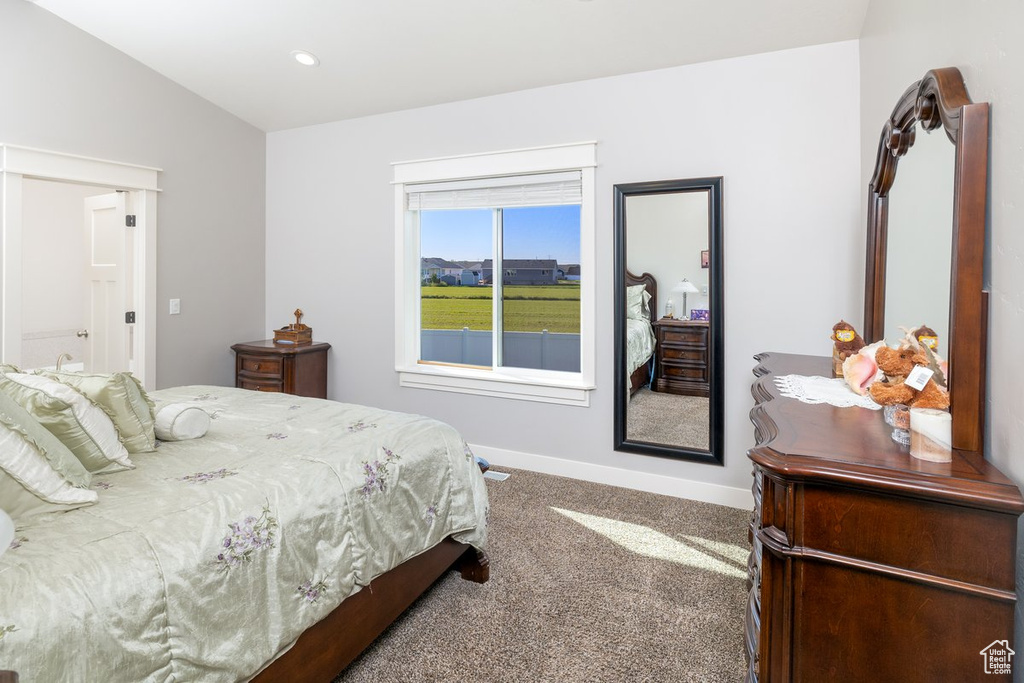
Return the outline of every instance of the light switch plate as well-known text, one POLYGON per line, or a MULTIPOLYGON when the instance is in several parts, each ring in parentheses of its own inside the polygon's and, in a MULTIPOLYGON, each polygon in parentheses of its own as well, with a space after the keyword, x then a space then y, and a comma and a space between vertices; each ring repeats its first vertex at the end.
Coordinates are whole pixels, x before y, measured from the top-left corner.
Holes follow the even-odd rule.
POLYGON ((169 311, 170 315, 175 315, 180 314, 180 299, 169 299, 169 311))

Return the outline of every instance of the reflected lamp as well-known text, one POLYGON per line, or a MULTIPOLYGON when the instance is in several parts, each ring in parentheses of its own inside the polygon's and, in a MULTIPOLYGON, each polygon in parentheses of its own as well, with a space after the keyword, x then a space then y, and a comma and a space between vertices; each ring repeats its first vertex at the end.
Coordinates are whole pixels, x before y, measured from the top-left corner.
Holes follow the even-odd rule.
POLYGON ((687 296, 691 293, 696 293, 699 291, 694 284, 685 278, 684 278, 671 289, 672 294, 683 294, 683 304, 679 318, 685 320, 689 319, 687 303, 687 296))

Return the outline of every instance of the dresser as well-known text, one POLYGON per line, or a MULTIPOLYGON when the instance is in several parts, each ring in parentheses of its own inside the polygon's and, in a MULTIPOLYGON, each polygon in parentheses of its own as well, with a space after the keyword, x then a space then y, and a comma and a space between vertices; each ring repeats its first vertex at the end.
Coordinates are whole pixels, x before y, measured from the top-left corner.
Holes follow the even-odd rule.
POLYGON ((1016 528, 1024 503, 1017 486, 977 453, 954 450, 952 463, 931 463, 912 458, 906 448, 894 443, 880 411, 809 404, 781 396, 773 378, 789 374, 831 376, 831 358, 774 354, 757 355, 751 417, 757 445, 747 453, 753 463, 755 508, 750 522, 751 551, 748 564, 751 587, 746 612, 747 682, 919 682, 1010 681, 1012 676, 986 673, 984 649, 994 645, 993 664, 1000 648, 1014 643, 1016 528))
POLYGON ((662 318, 652 323, 656 336, 655 359, 655 373, 653 384, 654 391, 683 395, 706 397, 710 396, 708 361, 709 322, 705 321, 691 321, 668 318, 662 318))
POLYGON ((277 345, 271 339, 236 344, 231 347, 236 355, 236 387, 258 391, 277 392, 316 398, 327 398, 327 354, 331 344, 320 342, 304 345, 277 345))

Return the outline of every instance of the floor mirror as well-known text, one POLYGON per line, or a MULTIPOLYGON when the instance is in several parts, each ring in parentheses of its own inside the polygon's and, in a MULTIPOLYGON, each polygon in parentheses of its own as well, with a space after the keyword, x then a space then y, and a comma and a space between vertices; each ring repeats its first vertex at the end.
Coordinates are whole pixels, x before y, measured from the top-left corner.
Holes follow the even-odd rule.
POLYGON ((618 184, 614 188, 615 234, 615 450, 723 465, 723 326, 722 177, 618 184))

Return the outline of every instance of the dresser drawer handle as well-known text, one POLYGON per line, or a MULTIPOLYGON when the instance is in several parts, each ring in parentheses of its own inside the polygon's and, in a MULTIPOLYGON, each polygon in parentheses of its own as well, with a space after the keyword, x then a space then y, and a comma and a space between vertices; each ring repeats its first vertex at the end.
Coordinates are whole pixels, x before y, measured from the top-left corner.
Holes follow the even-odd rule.
POLYGON ((261 367, 261 364, 259 363, 255 363, 254 365, 254 369, 257 371, 259 371, 261 367))

